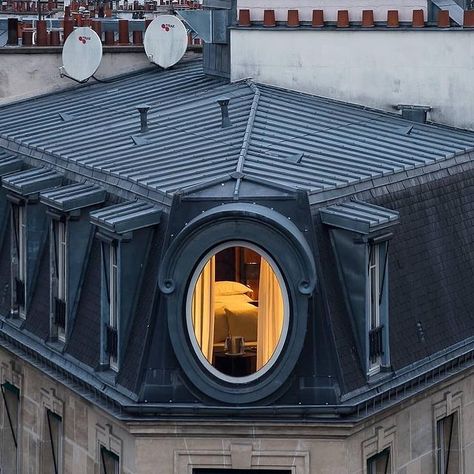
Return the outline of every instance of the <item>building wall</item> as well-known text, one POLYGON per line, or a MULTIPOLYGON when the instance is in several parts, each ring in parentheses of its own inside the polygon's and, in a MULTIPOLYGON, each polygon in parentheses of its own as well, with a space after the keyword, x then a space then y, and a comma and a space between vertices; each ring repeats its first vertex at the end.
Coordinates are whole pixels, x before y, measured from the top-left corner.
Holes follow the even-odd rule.
MULTIPOLYGON (((252 423, 244 421, 206 422, 180 422, 166 421, 118 422, 93 404, 40 372, 35 368, 0 349, 1 382, 11 382, 20 389, 22 474, 39 474, 42 451, 45 407, 50 408, 62 416, 64 424, 64 446, 63 473, 68 474, 99 474, 99 443, 120 455, 122 474, 191 474, 193 467, 232 467, 236 469, 249 469, 259 467, 293 469, 294 474, 350 474, 363 473, 366 459, 388 447, 392 449, 392 471, 402 474, 417 473, 435 473, 435 434, 436 419, 456 411, 460 413, 460 430, 464 470, 459 473, 470 474, 474 465, 474 370, 466 371, 464 375, 455 377, 431 390, 358 424, 321 422, 291 423, 252 423)), ((6 420, 3 402, 0 402, 0 429, 4 427, 6 420)))
POLYGON ((287 13, 287 9, 298 9, 300 14, 300 20, 305 21, 311 21, 312 9, 323 9, 326 21, 337 21, 337 10, 348 9, 351 21, 361 21, 361 11, 365 9, 370 9, 374 11, 374 17, 375 21, 386 21, 388 10, 395 9, 399 11, 400 21, 411 21, 412 17, 412 13, 414 9, 423 9, 426 15, 427 7, 427 0, 353 0, 349 1, 345 0, 238 0, 237 9, 250 9, 252 20, 257 21, 263 21, 263 12, 266 8, 275 10, 276 17, 277 21, 286 21, 287 13))
POLYGON ((428 118, 436 122, 467 129, 474 129, 474 90, 470 81, 474 71, 474 43, 471 38, 474 32, 465 30, 448 31, 438 30, 414 31, 399 31, 379 30, 367 31, 289 30, 233 29, 232 34, 231 53, 232 61, 231 76, 233 81, 251 77, 255 81, 394 112, 393 106, 399 104, 430 105, 433 109, 428 118))
MULTIPOLYGON (((12 101, 76 86, 77 82, 64 77, 60 77, 59 68, 62 64, 61 51, 47 53, 25 54, 23 50, 16 48, 15 53, 0 51, 0 106, 12 101)), ((99 79, 103 79, 145 68, 150 66, 150 62, 143 51, 137 52, 117 52, 105 52, 96 75, 99 79)), ((92 78, 89 83, 95 83, 92 78)))

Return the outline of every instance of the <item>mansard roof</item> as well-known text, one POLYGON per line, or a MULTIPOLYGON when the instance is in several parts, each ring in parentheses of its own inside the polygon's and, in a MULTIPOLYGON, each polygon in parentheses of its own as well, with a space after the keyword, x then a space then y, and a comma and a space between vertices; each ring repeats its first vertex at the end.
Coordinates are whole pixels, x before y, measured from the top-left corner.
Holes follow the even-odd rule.
MULTIPOLYGON (((214 200, 213 206, 230 197, 252 202, 255 196, 266 204, 287 200, 286 217, 295 207, 314 245, 320 285, 307 334, 325 331, 334 345, 339 371, 340 402, 354 414, 361 406, 379 408, 388 400, 402 396, 397 387, 416 389, 442 376, 453 359, 472 364, 474 337, 474 293, 471 288, 474 253, 472 228, 474 221, 474 133, 438 125, 408 122, 397 115, 246 81, 233 84, 203 75, 200 62, 192 61, 163 72, 156 69, 118 78, 108 83, 88 85, 0 107, 0 175, 14 176, 23 167, 40 167, 62 175, 64 187, 41 192, 41 202, 63 211, 101 202, 107 189, 106 207, 87 210, 87 221, 118 234, 151 225, 146 259, 134 309, 123 364, 115 380, 110 383, 98 374, 101 294, 100 283, 101 247, 95 238, 83 269, 82 287, 74 326, 63 355, 45 345, 49 331, 49 248, 43 248, 29 317, 22 333, 16 326, 4 324, 0 333, 9 350, 31 358, 36 365, 51 371, 60 380, 66 376, 92 390, 91 401, 103 398, 130 409, 143 410, 133 403, 142 398, 145 379, 157 387, 171 387, 165 403, 147 404, 152 413, 171 413, 174 408, 181 414, 204 412, 236 414, 235 407, 214 407, 186 390, 166 332, 155 328, 166 304, 157 287, 162 255, 174 234, 173 225, 187 225, 189 215, 168 212, 177 193, 189 200, 214 200), (341 292, 325 216, 338 217, 328 223, 364 233, 400 221, 390 243, 390 274, 391 340, 393 377, 378 385, 369 386, 355 354, 357 349, 341 292), (150 106, 148 131, 136 142, 140 121, 136 106, 144 101, 150 106), (168 354, 165 368, 147 364, 151 345, 168 354), (231 127, 221 128, 221 114, 217 100, 228 97, 231 127), (308 194, 313 214, 297 200, 303 194, 308 194), (21 352, 22 346, 28 346, 27 354, 21 352), (161 340, 151 342, 155 333, 161 340), (418 322, 424 334, 420 338, 418 322)), ((10 285, 10 235, 6 232, 0 250, 0 288, 10 285)), ((321 407, 309 407, 288 395, 281 413, 301 411, 302 417, 321 407)), ((304 371, 300 366, 292 384, 309 392, 318 375, 298 378, 304 371)), ((8 297, 0 300, 1 315, 9 314, 8 297)), ((310 357, 301 356, 305 365, 320 348, 305 348, 310 357)), ((274 416, 271 407, 261 406, 259 414, 274 416)))

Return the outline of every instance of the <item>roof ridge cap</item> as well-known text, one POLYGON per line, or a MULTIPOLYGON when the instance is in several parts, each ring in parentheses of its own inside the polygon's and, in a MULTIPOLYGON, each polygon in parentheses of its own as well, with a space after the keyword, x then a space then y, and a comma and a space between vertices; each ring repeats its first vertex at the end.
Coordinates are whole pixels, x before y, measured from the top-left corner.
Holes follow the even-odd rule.
POLYGON ((250 142, 250 138, 252 133, 261 93, 258 87, 251 79, 247 79, 245 82, 254 93, 254 95, 243 139, 242 146, 240 151, 235 173, 237 173, 237 179, 234 190, 234 199, 236 199, 238 195, 243 174, 243 170, 250 142))

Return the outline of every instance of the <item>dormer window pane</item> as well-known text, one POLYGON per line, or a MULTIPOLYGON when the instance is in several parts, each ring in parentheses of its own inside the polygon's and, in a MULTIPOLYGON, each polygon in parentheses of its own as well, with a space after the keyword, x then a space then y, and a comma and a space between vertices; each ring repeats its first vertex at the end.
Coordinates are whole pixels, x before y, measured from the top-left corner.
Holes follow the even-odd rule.
POLYGON ((375 374, 380 370, 381 358, 383 352, 382 345, 382 330, 380 312, 381 275, 380 260, 380 245, 375 244, 370 246, 369 259, 369 313, 368 317, 369 329, 369 374, 375 374))
POLYGON ((59 340, 65 342, 66 336, 66 329, 67 319, 66 315, 67 293, 67 226, 65 222, 59 221, 52 221, 52 236, 53 258, 53 283, 52 287, 53 293, 53 305, 52 310, 54 314, 54 320, 57 330, 57 336, 59 340))
POLYGON ((26 210, 25 206, 20 206, 13 203, 12 208, 11 230, 12 229, 11 263, 12 275, 12 313, 25 319, 26 313, 25 308, 26 292, 25 294, 26 274, 26 210))
MULTIPOLYGON (((117 245, 113 243, 109 247, 109 299, 110 297, 109 306, 109 326, 111 330, 109 330, 108 334, 117 333, 118 325, 118 268, 117 249, 117 245)), ((117 348, 115 343, 115 350, 109 352, 109 364, 111 369, 118 370, 117 348)), ((109 350, 111 345, 109 340, 109 350)))

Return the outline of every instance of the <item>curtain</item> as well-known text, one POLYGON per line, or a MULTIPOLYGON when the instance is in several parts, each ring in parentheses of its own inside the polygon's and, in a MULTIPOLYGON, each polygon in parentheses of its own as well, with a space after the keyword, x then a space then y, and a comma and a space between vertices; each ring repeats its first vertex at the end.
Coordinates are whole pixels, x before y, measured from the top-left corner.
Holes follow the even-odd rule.
POLYGON ((272 356, 281 335, 283 323, 283 315, 284 309, 282 291, 278 280, 270 265, 262 257, 260 267, 259 290, 258 322, 257 339, 257 370, 263 367, 272 356))
POLYGON ((214 300, 215 266, 215 257, 212 257, 204 267, 197 281, 193 295, 192 308, 192 317, 195 335, 198 343, 204 355, 209 362, 212 364, 214 335, 214 300))

